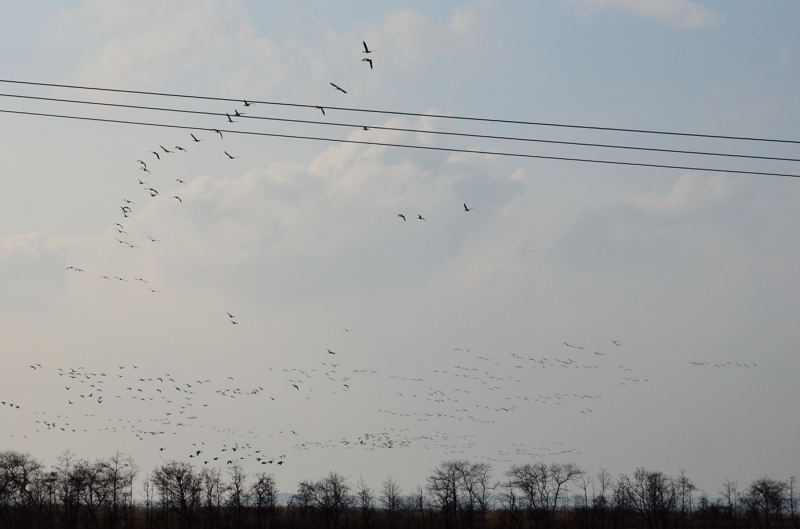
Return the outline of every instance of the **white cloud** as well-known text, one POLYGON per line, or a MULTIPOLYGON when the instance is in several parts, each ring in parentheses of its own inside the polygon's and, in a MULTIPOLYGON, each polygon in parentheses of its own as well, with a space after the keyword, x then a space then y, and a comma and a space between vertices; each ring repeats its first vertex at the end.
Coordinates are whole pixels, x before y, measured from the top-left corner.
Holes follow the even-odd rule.
POLYGON ((628 199, 628 203, 645 213, 672 216, 678 216, 696 210, 729 200, 734 196, 742 181, 741 177, 733 177, 723 174, 717 174, 710 176, 703 174, 689 174, 678 178, 665 194, 647 191, 628 199))
POLYGON ((721 16, 716 12, 705 7, 699 3, 692 0, 569 0, 587 8, 596 9, 610 9, 633 14, 646 18, 654 19, 665 25, 681 30, 704 29, 714 27, 720 22, 721 16))
POLYGON ((67 15, 63 26, 93 28, 85 37, 96 42, 79 59, 68 80, 72 82, 121 86, 162 88, 166 85, 192 83, 196 76, 206 77, 209 66, 215 70, 214 89, 240 90, 246 86, 258 86, 262 91, 279 85, 285 80, 287 59, 282 57, 278 44, 258 34, 249 22, 246 9, 239 1, 215 2, 207 1, 170 3, 148 2, 149 8, 124 2, 97 2, 93 0, 67 15))

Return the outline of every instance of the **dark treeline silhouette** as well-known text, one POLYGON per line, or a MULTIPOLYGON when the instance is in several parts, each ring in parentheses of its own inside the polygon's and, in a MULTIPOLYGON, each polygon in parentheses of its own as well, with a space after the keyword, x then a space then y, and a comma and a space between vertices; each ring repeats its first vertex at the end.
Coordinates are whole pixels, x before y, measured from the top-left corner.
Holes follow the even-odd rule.
POLYGON ((614 477, 604 469, 592 475, 572 463, 532 463, 516 465, 494 478, 490 464, 460 460, 444 461, 428 473, 422 485, 405 492, 390 475, 376 491, 361 479, 355 485, 335 471, 316 480, 301 480, 288 501, 280 502, 275 477, 264 472, 249 476, 236 464, 219 469, 204 465, 200 469, 183 461, 168 461, 142 477, 132 458, 118 454, 92 462, 64 453, 50 469, 25 453, 0 451, 0 529, 62 528, 66 529, 137 528, 145 529, 234 528, 420 529, 429 528, 456 529, 600 528, 605 529, 692 529, 799 528, 797 479, 779 480, 764 476, 743 487, 728 479, 713 496, 698 489, 682 470, 676 477, 639 467, 633 474, 614 477))

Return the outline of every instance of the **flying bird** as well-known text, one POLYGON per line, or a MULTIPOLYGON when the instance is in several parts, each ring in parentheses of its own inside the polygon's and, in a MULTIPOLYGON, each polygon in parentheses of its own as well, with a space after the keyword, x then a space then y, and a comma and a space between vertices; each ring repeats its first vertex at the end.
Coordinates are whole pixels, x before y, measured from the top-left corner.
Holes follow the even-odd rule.
POLYGON ((330 82, 330 85, 334 87, 337 90, 342 92, 343 93, 347 94, 347 91, 332 82, 330 82))
POLYGON ((375 50, 370 50, 367 45, 365 41, 362 40, 362 45, 363 43, 364 50, 362 53, 368 54, 373 52, 375 50))
POLYGON ((233 156, 226 151, 223 151, 226 156, 230 159, 232 160, 238 157, 233 156))
POLYGON ((182 203, 182 199, 179 196, 175 195, 176 196, 171 197, 176 199, 181 203, 182 203))
POLYGON ((370 69, 373 69, 373 60, 369 58, 364 58, 363 57, 362 62, 368 62, 370 69))
POLYGON ((158 152, 156 151, 151 151, 156 157, 159 161, 160 160, 160 156, 158 152))
POLYGON ((227 112, 226 115, 226 116, 228 120, 228 122, 233 123, 234 123, 234 122, 231 117, 227 112))
POLYGON ((193 133, 190 133, 190 135, 192 139, 194 142, 199 142, 203 140, 199 140, 193 133))
POLYGON ((187 152, 185 148, 176 145, 175 148, 176 149, 180 151, 187 152))
POLYGON ((474 209, 467 206, 465 202, 463 205, 465 212, 468 212, 474 209))
POLYGON ((405 215, 401 213, 396 215, 403 220, 405 222, 407 220, 405 215))
POLYGON ((418 219, 419 220, 426 221, 426 219, 420 214, 419 213, 417 217, 418 219))
POLYGON ((161 149, 166 153, 173 153, 173 151, 171 151, 166 148, 162 145, 160 145, 161 149))
POLYGON ((319 106, 315 107, 318 108, 320 110, 323 115, 323 116, 327 114, 325 114, 325 109, 323 107, 319 106))

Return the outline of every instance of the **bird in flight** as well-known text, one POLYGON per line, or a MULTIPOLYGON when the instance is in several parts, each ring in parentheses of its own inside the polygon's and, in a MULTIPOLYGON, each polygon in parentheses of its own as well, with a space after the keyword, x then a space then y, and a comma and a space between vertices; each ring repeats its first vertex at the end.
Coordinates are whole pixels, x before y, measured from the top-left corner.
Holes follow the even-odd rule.
POLYGON ((199 140, 193 133, 190 133, 190 135, 192 139, 194 142, 199 142, 203 140, 199 140))
POLYGON ((323 116, 327 114, 325 114, 325 109, 323 107, 319 106, 315 107, 318 108, 320 110, 323 115, 323 116))
POLYGON ((426 221, 426 219, 420 214, 419 213, 417 217, 418 219, 419 220, 426 221))
POLYGON ((342 92, 343 93, 347 94, 347 91, 332 82, 330 82, 330 85, 334 87, 337 90, 342 92))
POLYGON ((405 222, 407 220, 405 215, 401 213, 400 212, 397 216, 403 220, 405 222))
POLYGON ((175 148, 175 149, 180 151, 187 152, 185 148, 176 145, 175 148))
POLYGON ((171 151, 166 148, 162 145, 160 145, 161 149, 166 153, 173 153, 173 151, 171 151))
POLYGON ((226 116, 228 120, 228 122, 233 123, 234 123, 234 122, 231 117, 227 112, 226 115, 226 116))
POLYGON ((465 212, 468 212, 474 209, 467 206, 465 202, 463 205, 465 212))
POLYGON ((336 353, 329 349, 327 349, 328 354, 333 355, 337 354, 336 353))
POLYGON ((78 272, 85 272, 85 270, 81 268, 77 268, 73 266, 68 266, 67 265, 66 270, 72 270, 78 272))
POLYGON ((179 196, 175 195, 176 196, 171 197, 176 199, 181 203, 182 203, 182 199, 179 196))
POLYGON ((214 132, 219 134, 221 139, 223 138, 223 136, 222 131, 221 131, 218 129, 210 129, 214 132))
POLYGON ((233 156, 226 151, 223 151, 226 156, 230 159, 232 160, 238 157, 233 156))
POLYGON ((246 100, 243 100, 243 103, 245 107, 247 107, 251 106, 251 103, 246 100))
POLYGON ((362 62, 368 62, 370 69, 373 69, 373 60, 370 58, 364 58, 363 57, 362 62))
POLYGON ((160 160, 160 156, 158 152, 156 151, 151 151, 156 157, 159 161, 160 160))
POLYGON ((370 50, 367 45, 365 41, 362 40, 362 45, 363 43, 364 50, 362 53, 368 54, 373 52, 375 50, 370 50))

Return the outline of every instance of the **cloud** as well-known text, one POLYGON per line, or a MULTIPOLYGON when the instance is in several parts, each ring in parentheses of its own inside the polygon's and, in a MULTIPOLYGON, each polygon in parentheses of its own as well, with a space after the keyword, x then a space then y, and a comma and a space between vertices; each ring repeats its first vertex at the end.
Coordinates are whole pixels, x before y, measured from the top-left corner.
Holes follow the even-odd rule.
POLYGON ((64 269, 69 249, 65 241, 36 232, 8 236, 0 238, 0 276, 11 279, 0 283, 0 311, 7 311, 14 313, 44 310, 55 301, 56 295, 64 286, 67 281, 67 274, 64 269))
MULTIPOLYGON (((148 1, 148 8, 117 1, 101 2, 90 0, 74 11, 65 14, 63 26, 93 28, 83 37, 94 42, 81 57, 67 79, 71 82, 140 87, 193 84, 206 76, 209 68, 216 70, 215 89, 239 89, 246 86, 258 86, 264 91, 281 84, 287 75, 287 58, 281 55, 279 45, 256 32, 247 17, 247 11, 240 1, 213 2, 202 0, 198 2, 177 2, 169 5, 148 1)), ((61 36, 66 39, 75 37, 61 36)))
POLYGON ((720 23, 721 17, 718 13, 692 0, 568 0, 589 9, 608 9, 628 13, 647 18, 656 20, 663 24, 676 29, 686 30, 707 29, 715 26, 720 23))

